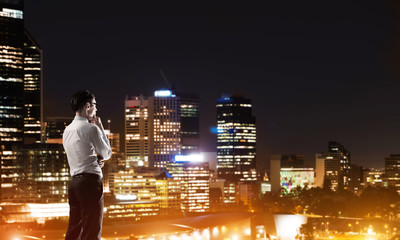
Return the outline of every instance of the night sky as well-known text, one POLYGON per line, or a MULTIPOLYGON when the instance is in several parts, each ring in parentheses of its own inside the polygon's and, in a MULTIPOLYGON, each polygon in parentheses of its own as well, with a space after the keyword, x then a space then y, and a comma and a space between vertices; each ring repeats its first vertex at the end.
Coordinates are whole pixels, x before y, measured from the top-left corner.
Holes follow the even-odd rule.
POLYGON ((112 119, 111 130, 123 133, 124 113, 124 100, 126 96, 152 95, 154 90, 167 87, 155 66, 160 64, 170 83, 175 82, 177 90, 190 93, 199 93, 201 100, 201 147, 203 151, 216 151, 216 136, 209 132, 211 127, 216 125, 216 100, 224 92, 240 92, 253 103, 253 110, 257 123, 257 160, 260 167, 266 167, 270 154, 289 153, 304 154, 307 161, 313 164, 315 152, 327 152, 328 140, 335 140, 344 144, 351 153, 351 162, 368 167, 384 167, 384 157, 392 153, 400 153, 400 93, 400 88, 399 7, 390 1, 301 1, 258 5, 243 2, 239 5, 212 4, 174 5, 168 0, 163 3, 153 2, 148 5, 139 5, 131 1, 55 1, 31 0, 25 2, 24 18, 26 27, 43 49, 44 67, 44 101, 45 116, 72 116, 69 104, 69 96, 78 89, 88 89, 95 93, 99 109, 98 114, 103 120, 112 119))

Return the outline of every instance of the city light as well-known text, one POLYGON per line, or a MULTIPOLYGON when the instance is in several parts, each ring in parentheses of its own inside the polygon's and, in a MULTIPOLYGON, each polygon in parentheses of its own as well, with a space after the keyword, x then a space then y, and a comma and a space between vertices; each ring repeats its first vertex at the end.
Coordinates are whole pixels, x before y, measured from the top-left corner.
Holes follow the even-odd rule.
POLYGON ((204 160, 204 156, 200 154, 192 154, 188 155, 175 155, 175 161, 178 162, 203 162, 204 160))
POLYGON ((44 204, 29 204, 28 202, 27 206, 30 208, 32 217, 37 218, 45 218, 64 217, 69 216, 69 207, 68 203, 58 203, 50 204, 52 203, 44 204))
POLYGON ((114 197, 116 197, 116 199, 121 200, 137 200, 137 195, 130 194, 122 195, 118 194, 114 197))
POLYGON ((170 97, 175 96, 171 93, 173 92, 169 90, 158 90, 154 92, 154 96, 157 97, 170 97))

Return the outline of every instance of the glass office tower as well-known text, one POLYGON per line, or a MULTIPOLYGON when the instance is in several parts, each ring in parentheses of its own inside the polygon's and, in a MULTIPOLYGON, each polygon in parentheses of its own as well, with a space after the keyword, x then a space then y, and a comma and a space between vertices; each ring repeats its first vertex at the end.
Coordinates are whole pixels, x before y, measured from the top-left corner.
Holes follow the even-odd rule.
POLYGON ((239 182, 254 182, 257 180, 256 167, 256 129, 255 118, 252 114, 252 108, 251 101, 238 94, 224 94, 221 99, 217 99, 217 161, 218 177, 226 180, 224 186, 225 198, 224 203, 232 203, 236 201, 235 190, 239 182))
POLYGON ((0 0, 0 137, 2 148, 10 151, 13 143, 18 143, 23 141, 23 131, 24 121, 23 117, 24 97, 24 61, 23 57, 24 47, 24 40, 23 1, 12 1, 0 0))

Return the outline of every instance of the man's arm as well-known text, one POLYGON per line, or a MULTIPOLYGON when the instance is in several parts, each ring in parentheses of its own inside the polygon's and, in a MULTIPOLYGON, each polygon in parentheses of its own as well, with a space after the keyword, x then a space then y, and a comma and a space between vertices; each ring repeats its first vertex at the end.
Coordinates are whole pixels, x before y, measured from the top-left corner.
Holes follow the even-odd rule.
POLYGON ((97 154, 102 155, 100 156, 104 159, 102 160, 106 160, 110 159, 111 155, 111 147, 108 139, 105 134, 104 130, 100 130, 100 128, 96 126, 93 126, 90 131, 90 137, 92 140, 97 154))

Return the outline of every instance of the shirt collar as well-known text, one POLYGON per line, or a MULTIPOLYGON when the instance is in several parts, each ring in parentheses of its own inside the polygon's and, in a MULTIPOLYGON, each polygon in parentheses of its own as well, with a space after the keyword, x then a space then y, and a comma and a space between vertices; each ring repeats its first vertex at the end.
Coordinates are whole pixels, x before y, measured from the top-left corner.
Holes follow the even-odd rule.
POLYGON ((75 116, 74 120, 88 121, 88 119, 84 117, 80 116, 75 116))

